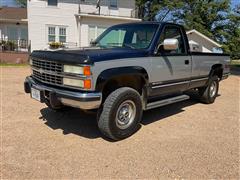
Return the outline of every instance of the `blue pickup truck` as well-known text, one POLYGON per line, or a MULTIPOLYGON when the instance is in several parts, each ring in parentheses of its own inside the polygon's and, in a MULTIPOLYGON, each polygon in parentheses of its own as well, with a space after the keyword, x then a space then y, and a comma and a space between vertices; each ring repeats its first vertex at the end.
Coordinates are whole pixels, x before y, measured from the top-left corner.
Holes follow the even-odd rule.
POLYGON ((226 54, 191 52, 185 30, 182 26, 170 23, 142 22, 117 25, 109 28, 93 42, 91 42, 91 47, 75 49, 66 49, 55 51, 33 51, 29 59, 32 71, 32 74, 26 78, 24 85, 26 93, 30 93, 32 98, 44 103, 52 109, 59 111, 66 106, 76 107, 85 110, 97 110, 98 114, 97 119, 100 131, 106 136, 115 140, 120 140, 128 137, 135 132, 142 118, 142 111, 189 99, 187 91, 193 89, 198 90, 199 98, 203 103, 209 104, 213 103, 217 97, 220 81, 227 78, 229 74, 229 69, 230 57, 226 54))

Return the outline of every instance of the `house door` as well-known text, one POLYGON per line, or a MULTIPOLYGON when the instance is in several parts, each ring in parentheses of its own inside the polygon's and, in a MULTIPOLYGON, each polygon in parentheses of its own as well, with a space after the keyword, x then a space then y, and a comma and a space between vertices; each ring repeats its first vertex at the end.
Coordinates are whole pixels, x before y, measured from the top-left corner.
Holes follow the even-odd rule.
POLYGON ((90 42, 93 41, 107 29, 106 27, 93 25, 89 25, 88 40, 89 46, 90 44, 90 42))

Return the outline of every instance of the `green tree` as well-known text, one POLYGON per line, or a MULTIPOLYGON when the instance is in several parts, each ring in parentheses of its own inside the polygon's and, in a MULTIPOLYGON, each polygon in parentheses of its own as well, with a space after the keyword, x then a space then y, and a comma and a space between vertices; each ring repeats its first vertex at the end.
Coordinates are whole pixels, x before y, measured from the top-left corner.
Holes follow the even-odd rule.
POLYGON ((150 21, 156 20, 160 21, 164 20, 165 17, 175 11, 183 7, 184 3, 183 1, 175 0, 136 0, 136 4, 138 11, 138 17, 144 20, 152 20, 150 21))
POLYGON ((136 5, 139 10, 139 18, 146 20, 169 21, 179 23, 185 26, 187 30, 195 29, 216 41, 223 45, 222 47, 225 53, 230 53, 232 58, 240 58, 240 5, 236 6, 234 10, 231 9, 231 4, 230 0, 183 0, 179 1, 175 0, 136 0, 136 5))
POLYGON ((231 54, 232 59, 240 59, 240 5, 239 5, 235 7, 235 8, 231 14, 229 14, 229 22, 227 28, 226 27, 227 34, 225 37, 226 39, 224 43, 223 41, 223 47, 222 47, 225 52, 231 54))
POLYGON ((27 0, 16 0, 17 3, 22 7, 27 7, 27 0))
POLYGON ((223 42, 224 38, 226 34, 225 29, 228 24, 228 19, 229 19, 228 15, 230 12, 230 0, 186 0, 184 6, 180 14, 175 14, 178 18, 182 20, 184 25, 187 30, 194 29, 198 30, 199 31, 209 37, 219 42, 223 42))

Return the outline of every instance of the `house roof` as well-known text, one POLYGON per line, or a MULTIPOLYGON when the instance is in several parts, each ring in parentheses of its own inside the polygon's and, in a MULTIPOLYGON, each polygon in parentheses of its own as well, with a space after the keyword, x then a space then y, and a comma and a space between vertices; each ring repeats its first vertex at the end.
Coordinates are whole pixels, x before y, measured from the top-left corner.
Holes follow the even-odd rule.
POLYGON ((81 14, 76 14, 74 15, 78 17, 82 17, 97 18, 107 19, 120 20, 126 20, 130 21, 137 22, 141 21, 141 19, 126 17, 119 16, 115 16, 101 15, 93 14, 79 13, 81 14))
POLYGON ((27 22, 27 9, 25 8, 8 7, 0 7, 0 21, 15 22, 19 22, 19 21, 23 22, 27 22))
POLYGON ((211 43, 216 46, 220 48, 221 46, 221 45, 208 37, 198 31, 194 29, 186 32, 187 34, 191 34, 194 33, 202 38, 203 38, 211 43))

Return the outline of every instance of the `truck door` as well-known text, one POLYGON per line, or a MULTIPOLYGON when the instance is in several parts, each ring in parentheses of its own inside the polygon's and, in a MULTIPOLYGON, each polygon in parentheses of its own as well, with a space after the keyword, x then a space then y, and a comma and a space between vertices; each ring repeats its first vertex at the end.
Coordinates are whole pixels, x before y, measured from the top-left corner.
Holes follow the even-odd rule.
POLYGON ((150 96, 166 95, 181 92, 186 90, 189 86, 191 74, 191 70, 192 62, 191 57, 188 52, 188 44, 185 32, 180 26, 174 25, 166 25, 161 33, 156 51, 156 56, 152 58, 152 75, 150 87, 150 96), (164 50, 163 43, 165 39, 178 39, 178 49, 169 51, 164 50))

